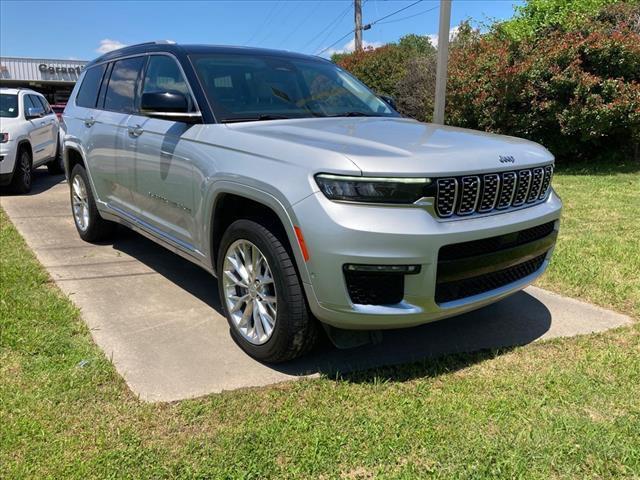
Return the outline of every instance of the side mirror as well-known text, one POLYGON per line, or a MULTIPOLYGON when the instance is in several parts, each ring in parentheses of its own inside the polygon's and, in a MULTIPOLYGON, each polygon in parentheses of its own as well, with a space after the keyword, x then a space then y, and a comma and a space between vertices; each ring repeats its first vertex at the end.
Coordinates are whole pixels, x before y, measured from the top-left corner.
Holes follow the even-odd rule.
POLYGON ((44 109, 41 107, 29 107, 27 110, 25 117, 28 120, 30 120, 42 117, 44 114, 44 109))
POLYGON ((141 98, 141 113, 151 117, 168 120, 195 123, 201 120, 200 113, 189 112, 189 103, 187 98, 183 93, 175 91, 160 91, 144 93, 141 98))
POLYGON ((378 95, 379 98, 389 105, 392 109, 397 110, 397 106, 395 98, 391 96, 385 95, 378 95))

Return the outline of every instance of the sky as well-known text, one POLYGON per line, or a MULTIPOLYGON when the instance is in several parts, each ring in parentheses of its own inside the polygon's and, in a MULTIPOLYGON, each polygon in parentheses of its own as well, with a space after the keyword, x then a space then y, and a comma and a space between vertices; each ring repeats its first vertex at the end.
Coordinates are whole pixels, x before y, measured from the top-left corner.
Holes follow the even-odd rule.
MULTIPOLYGON (((339 0, 171 1, 28 1, 0 0, 0 56, 15 56, 90 60, 112 49, 131 44, 163 39, 184 43, 242 45, 281 49, 329 57, 332 52, 353 50, 353 0, 339 0)), ((439 0, 363 0, 363 24, 370 23, 403 8, 408 8, 381 21, 363 33, 365 45, 378 46, 398 39, 405 34, 414 33, 437 39, 439 0)), ((522 0, 452 0, 451 28, 468 18, 480 23, 511 18, 514 13, 514 5, 522 4, 522 0)))

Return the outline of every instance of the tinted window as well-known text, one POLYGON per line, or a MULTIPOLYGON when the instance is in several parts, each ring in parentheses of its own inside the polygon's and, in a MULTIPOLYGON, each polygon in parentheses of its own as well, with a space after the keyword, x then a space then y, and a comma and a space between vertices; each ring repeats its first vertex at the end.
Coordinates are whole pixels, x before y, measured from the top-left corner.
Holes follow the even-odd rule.
POLYGON ((398 116, 393 110, 355 78, 332 63, 324 61, 293 57, 261 56, 213 54, 193 56, 195 68, 217 118, 223 122, 254 120, 267 116, 281 118, 325 117, 330 116, 398 116))
POLYGON ((42 108, 40 104, 34 104, 31 95, 24 95, 23 99, 24 105, 24 112, 25 116, 28 115, 28 109, 31 108, 42 108))
POLYGON ((44 97, 41 97, 37 95, 32 95, 32 100, 35 105, 38 106, 38 105, 42 107, 43 111, 47 114, 51 113, 51 109, 48 103, 44 97))
POLYGON ((193 105, 187 84, 178 65, 174 59, 168 56, 162 55, 150 56, 143 87, 143 93, 155 92, 174 91, 184 94, 190 100, 190 106, 193 105))
POLYGON ((17 95, 13 94, 0 94, 0 117, 14 118, 18 116, 18 99, 17 95))
POLYGON ((108 110, 127 113, 135 111, 136 87, 137 80, 144 65, 145 57, 135 57, 118 61, 114 64, 107 88, 105 99, 104 108, 108 110))
POLYGON ((85 75, 76 99, 76 105, 93 109, 96 105, 96 101, 98 92, 106 66, 106 64, 104 64, 88 69, 85 75))

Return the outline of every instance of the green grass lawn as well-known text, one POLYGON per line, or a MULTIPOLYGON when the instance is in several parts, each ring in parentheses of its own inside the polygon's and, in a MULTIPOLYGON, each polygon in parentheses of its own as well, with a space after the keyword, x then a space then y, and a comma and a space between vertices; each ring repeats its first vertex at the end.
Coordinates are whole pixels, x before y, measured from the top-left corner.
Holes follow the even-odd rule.
MULTIPOLYGON (((221 394, 172 404, 151 405, 138 402, 92 340, 76 309, 55 287, 1 210, 0 213, 0 478, 364 478, 638 478, 640 474, 640 323, 602 334, 544 342, 513 349, 445 357, 436 361, 374 371, 339 379, 322 378, 221 394)), ((566 206, 559 245, 551 268, 540 285, 640 317, 640 172, 629 165, 616 173, 605 168, 596 171, 560 170, 554 183, 566 206)))

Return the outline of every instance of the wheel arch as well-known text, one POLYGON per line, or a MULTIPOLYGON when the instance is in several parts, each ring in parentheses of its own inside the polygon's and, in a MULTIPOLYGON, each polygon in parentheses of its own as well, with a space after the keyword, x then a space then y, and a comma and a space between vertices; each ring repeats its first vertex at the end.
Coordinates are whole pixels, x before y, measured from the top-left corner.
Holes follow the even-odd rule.
POLYGON ((309 283, 309 274, 295 232, 295 218, 276 197, 264 191, 226 181, 226 185, 219 185, 214 197, 211 208, 207 235, 210 242, 210 255, 213 269, 215 272, 218 255, 218 249, 226 228, 234 221, 240 219, 250 219, 272 230, 285 246, 294 260, 294 264, 304 283, 309 283))

